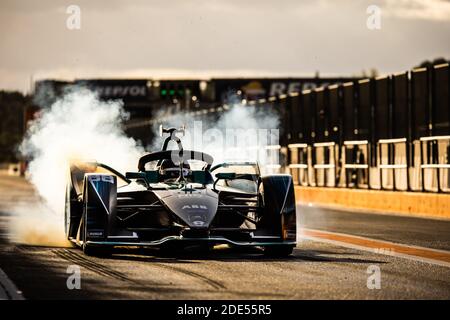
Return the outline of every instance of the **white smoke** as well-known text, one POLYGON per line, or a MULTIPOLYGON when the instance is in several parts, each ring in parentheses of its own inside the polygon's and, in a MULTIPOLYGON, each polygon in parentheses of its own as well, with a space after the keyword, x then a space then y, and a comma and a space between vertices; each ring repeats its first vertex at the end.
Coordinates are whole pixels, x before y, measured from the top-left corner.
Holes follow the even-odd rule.
MULTIPOLYGON (((266 105, 250 106, 238 102, 226 105, 224 110, 218 111, 214 108, 195 112, 176 112, 160 111, 154 118, 154 132, 157 136, 159 124, 169 127, 177 127, 186 126, 186 134, 182 139, 185 149, 193 149, 210 153, 214 158, 216 163, 239 160, 252 161, 258 161, 262 164, 269 163, 270 152, 266 152, 266 146, 279 144, 279 130, 280 121, 278 113, 266 105)), ((157 137, 153 142, 151 149, 160 149, 162 139, 157 137)), ((275 160, 278 164, 278 154, 275 160)))
MULTIPOLYGON (((102 162, 121 172, 136 169, 138 158, 144 151, 135 140, 126 136, 121 127, 121 123, 126 116, 121 102, 113 101, 106 102, 100 101, 94 93, 85 89, 79 89, 68 93, 48 108, 42 110, 39 116, 32 123, 27 132, 26 137, 20 147, 21 152, 29 161, 27 173, 28 178, 42 198, 44 203, 39 205, 39 210, 34 210, 35 204, 28 210, 19 210, 21 219, 16 219, 16 227, 12 229, 19 233, 13 236, 17 239, 28 239, 30 234, 40 234, 39 230, 22 227, 34 225, 26 222, 37 218, 41 225, 56 225, 54 229, 63 232, 64 203, 68 164, 74 160, 84 160, 102 162)), ((42 232, 50 232, 47 227, 42 232)), ((31 238, 39 239, 39 236, 31 238)))
MULTIPOLYGON (((65 190, 68 166, 71 161, 76 160, 98 161, 107 164, 121 172, 136 170, 138 158, 145 152, 135 140, 126 136, 121 125, 126 116, 121 102, 113 101, 100 101, 94 93, 85 89, 80 89, 68 93, 48 107, 43 109, 37 119, 33 121, 20 148, 21 153, 29 160, 27 176, 42 199, 39 203, 34 202, 16 207, 12 228, 14 241, 37 245, 62 245, 66 244, 63 231, 65 190)), ((260 158, 251 159, 255 154, 242 152, 247 146, 259 148, 278 142, 257 139, 258 130, 277 130, 279 126, 279 114, 264 106, 245 106, 238 102, 229 105, 228 109, 217 112, 202 113, 200 117, 186 112, 169 113, 162 111, 155 116, 154 123, 161 123, 165 126, 187 126, 187 135, 183 140, 184 147, 211 153, 215 158, 215 163, 228 160, 235 160, 238 155, 241 160, 265 160, 260 158), (195 132, 199 121, 201 125, 200 132, 195 132), (240 139, 232 135, 238 134, 240 139)), ((159 138, 154 140, 151 150, 160 149, 162 140, 159 138)), ((156 134, 158 125, 153 127, 156 134)))

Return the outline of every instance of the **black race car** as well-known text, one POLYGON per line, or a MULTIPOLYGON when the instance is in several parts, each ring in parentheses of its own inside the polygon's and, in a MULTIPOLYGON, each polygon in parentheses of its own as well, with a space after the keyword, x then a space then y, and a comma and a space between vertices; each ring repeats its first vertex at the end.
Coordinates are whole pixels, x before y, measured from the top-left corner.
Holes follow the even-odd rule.
POLYGON ((137 172, 128 172, 124 175, 104 164, 88 162, 71 164, 66 193, 65 220, 66 237, 89 255, 102 255, 110 253, 115 246, 159 247, 165 249, 199 245, 209 247, 219 244, 227 244, 233 246, 262 247, 266 255, 289 256, 296 244, 296 210, 292 177, 284 174, 262 176, 257 163, 251 162, 222 163, 212 166, 214 158, 203 152, 184 150, 175 128, 162 130, 168 134, 161 151, 146 154, 139 159, 137 172), (168 145, 173 140, 179 147, 169 151, 168 145))

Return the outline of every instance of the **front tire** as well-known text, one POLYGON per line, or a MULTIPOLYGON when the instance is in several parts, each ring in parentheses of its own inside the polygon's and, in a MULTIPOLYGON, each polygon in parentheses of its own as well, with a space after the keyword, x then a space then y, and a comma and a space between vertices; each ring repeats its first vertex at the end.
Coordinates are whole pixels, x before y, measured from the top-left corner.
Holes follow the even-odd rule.
POLYGON ((278 236, 283 241, 296 242, 296 208, 294 188, 292 177, 289 175, 279 175, 271 175, 261 177, 261 181, 259 187, 259 192, 264 210, 263 215, 257 227, 262 229, 265 235, 271 235, 278 236))

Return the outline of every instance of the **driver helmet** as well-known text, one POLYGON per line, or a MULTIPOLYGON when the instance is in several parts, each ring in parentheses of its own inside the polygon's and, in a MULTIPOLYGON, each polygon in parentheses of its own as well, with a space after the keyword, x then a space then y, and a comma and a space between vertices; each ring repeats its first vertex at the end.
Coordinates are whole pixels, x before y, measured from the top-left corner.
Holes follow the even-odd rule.
MULTIPOLYGON (((179 176, 180 170, 180 166, 173 163, 173 161, 169 159, 164 159, 161 164, 159 168, 159 173, 167 179, 168 178, 178 178, 179 176)), ((185 163, 183 163, 183 175, 184 177, 188 175, 190 170, 190 168, 189 164, 185 163)))

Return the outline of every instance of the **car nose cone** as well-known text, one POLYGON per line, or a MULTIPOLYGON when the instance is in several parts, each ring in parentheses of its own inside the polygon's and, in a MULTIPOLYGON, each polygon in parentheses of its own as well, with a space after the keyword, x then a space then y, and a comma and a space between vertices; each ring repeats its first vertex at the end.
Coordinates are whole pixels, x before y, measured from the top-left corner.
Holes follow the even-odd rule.
POLYGON ((183 192, 177 193, 171 193, 164 197, 161 197, 161 200, 169 210, 180 218, 191 228, 209 228, 216 214, 218 206, 218 199, 217 195, 204 189, 205 190, 199 190, 194 193, 187 193, 183 192))

